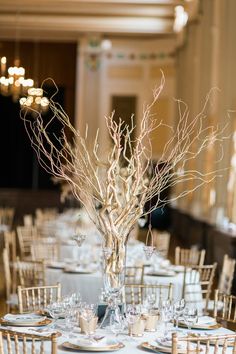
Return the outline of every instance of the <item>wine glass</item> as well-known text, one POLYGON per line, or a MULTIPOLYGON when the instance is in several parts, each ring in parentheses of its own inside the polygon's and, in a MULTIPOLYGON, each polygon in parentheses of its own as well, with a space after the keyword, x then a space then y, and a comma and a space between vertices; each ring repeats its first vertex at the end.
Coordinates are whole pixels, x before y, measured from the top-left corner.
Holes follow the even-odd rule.
POLYGON ((92 333, 90 331, 90 326, 89 326, 91 322, 95 316, 96 312, 96 306, 92 304, 93 305, 86 305, 82 308, 81 312, 81 316, 84 321, 85 321, 87 325, 85 327, 85 331, 88 339, 91 340, 93 339, 91 337, 92 333))
POLYGON ((156 302, 156 294, 154 293, 148 293, 146 297, 146 303, 148 307, 149 313, 152 310, 156 302))
POLYGON ((190 331, 192 326, 197 323, 198 319, 198 310, 195 308, 185 308, 184 312, 183 312, 185 324, 187 325, 189 331, 190 331))
POLYGON ((126 311, 126 318, 127 322, 130 326, 130 336, 133 337, 133 328, 132 328, 134 324, 138 321, 141 315, 140 307, 132 305, 128 305, 126 311))
POLYGON ((124 330, 125 324, 124 316, 113 313, 110 318, 110 326, 111 332, 115 334, 116 337, 124 330))
POLYGON ((168 330, 167 326, 168 324, 171 320, 173 316, 173 308, 171 304, 169 303, 164 306, 162 305, 161 313, 161 317, 164 323, 164 338, 162 339, 166 340, 168 337, 168 330))
MULTIPOLYGON (((56 321, 61 317, 64 312, 63 305, 62 303, 58 301, 59 302, 54 302, 47 306, 47 309, 51 317, 56 321)), ((56 328, 56 325, 55 321, 52 327, 52 328, 56 328)))
POLYGON ((174 309, 173 307, 174 311, 175 325, 175 330, 178 331, 178 325, 180 316, 183 315, 184 310, 185 306, 185 300, 183 299, 180 300, 174 303, 174 309))

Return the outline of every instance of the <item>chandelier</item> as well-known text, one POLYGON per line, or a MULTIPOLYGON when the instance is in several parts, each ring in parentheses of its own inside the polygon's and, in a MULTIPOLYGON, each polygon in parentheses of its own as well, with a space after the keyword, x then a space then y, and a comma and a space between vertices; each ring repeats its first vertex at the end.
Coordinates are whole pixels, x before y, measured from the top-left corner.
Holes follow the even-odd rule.
POLYGON ((33 87, 34 83, 35 82, 31 79, 26 79, 25 76, 25 71, 24 67, 20 66, 20 62, 18 58, 14 62, 14 66, 8 68, 6 76, 6 65, 7 61, 6 57, 2 57, 1 60, 1 66, 0 89, 0 93, 5 96, 12 96, 14 102, 17 102, 20 97, 26 94, 29 88, 33 87))
POLYGON ((49 102, 48 98, 43 95, 44 92, 42 88, 38 87, 39 67, 39 59, 40 55, 39 50, 39 42, 35 40, 34 51, 34 70, 35 86, 31 87, 27 91, 26 97, 22 97, 19 101, 22 109, 27 110, 34 114, 35 111, 39 112, 44 113, 48 110, 49 106, 49 102))
POLYGON ((48 98, 43 96, 43 89, 39 88, 31 87, 33 88, 28 89, 28 93, 27 97, 22 97, 19 101, 22 108, 23 109, 27 110, 27 108, 31 108, 33 110, 43 112, 47 111, 49 105, 49 101, 48 98))

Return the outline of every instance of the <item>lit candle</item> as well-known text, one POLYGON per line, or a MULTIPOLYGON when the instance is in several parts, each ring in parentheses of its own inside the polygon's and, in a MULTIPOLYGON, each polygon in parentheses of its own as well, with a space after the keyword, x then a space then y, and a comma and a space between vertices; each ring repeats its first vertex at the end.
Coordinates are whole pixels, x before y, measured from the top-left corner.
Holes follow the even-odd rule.
POLYGON ((1 76, 5 76, 6 66, 6 60, 7 62, 6 57, 1 57, 1 76))

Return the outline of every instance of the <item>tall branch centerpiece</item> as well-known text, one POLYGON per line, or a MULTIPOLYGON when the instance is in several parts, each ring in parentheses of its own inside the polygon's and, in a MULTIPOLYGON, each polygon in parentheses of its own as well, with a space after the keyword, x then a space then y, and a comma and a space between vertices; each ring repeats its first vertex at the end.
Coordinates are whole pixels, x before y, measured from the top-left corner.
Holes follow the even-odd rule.
POLYGON ((135 126, 132 117, 130 126, 126 124, 120 119, 116 122, 113 114, 106 118, 106 125, 111 142, 109 152, 101 154, 99 148, 99 132, 97 132, 92 149, 88 147, 88 129, 84 137, 72 124, 69 118, 61 106, 52 100, 49 100, 49 107, 52 113, 51 119, 46 120, 38 111, 31 116, 22 110, 21 115, 32 146, 42 167, 56 178, 67 183, 75 197, 80 201, 101 234, 103 247, 104 261, 104 284, 109 293, 115 296, 119 293, 124 283, 124 274, 126 251, 126 245, 130 232, 140 217, 153 211, 160 203, 164 204, 183 196, 191 192, 202 185, 211 181, 219 174, 215 171, 205 173, 187 168, 189 161, 195 159, 199 153, 215 142, 221 143, 223 140, 221 128, 212 126, 206 126, 206 116, 205 112, 208 96, 202 111, 195 117, 190 117, 188 107, 178 100, 179 116, 174 127, 168 127, 171 131, 171 136, 165 145, 160 160, 162 165, 153 168, 151 133, 159 127, 166 124, 156 119, 151 110, 159 97, 164 85, 164 75, 159 86, 153 90, 153 102, 145 107, 139 128, 135 130, 135 126), (173 187, 189 180, 195 180, 193 187, 165 200, 161 200, 161 193, 167 188, 173 187), (150 204, 150 209, 143 209, 154 196, 156 201, 155 205, 150 204), (55 124, 60 125, 60 130, 58 134, 51 132, 55 124))

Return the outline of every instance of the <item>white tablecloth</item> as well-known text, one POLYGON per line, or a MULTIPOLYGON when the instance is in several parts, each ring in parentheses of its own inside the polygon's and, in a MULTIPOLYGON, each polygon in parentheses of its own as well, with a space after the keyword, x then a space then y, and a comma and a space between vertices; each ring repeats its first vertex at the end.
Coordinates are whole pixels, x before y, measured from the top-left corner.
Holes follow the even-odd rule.
MULTIPOLYGON (((90 303, 97 303, 103 286, 102 277, 101 272, 98 272, 90 274, 84 274, 66 273, 59 269, 54 269, 48 268, 46 272, 46 278, 47 284, 54 284, 58 282, 62 283, 62 295, 68 294, 72 292, 78 292, 81 294, 83 301, 90 303)), ((174 287, 173 292, 173 299, 176 300, 181 299, 182 295, 183 279, 183 273, 180 273, 173 277, 155 276, 144 276, 144 282, 148 284, 166 284, 173 283, 174 287)))
MULTIPOLYGON (((155 339, 160 339, 163 335, 163 329, 160 328, 157 332, 151 333, 145 332, 143 337, 139 338, 135 337, 136 338, 132 339, 125 334, 121 334, 121 336, 117 338, 126 346, 118 351, 121 354, 130 354, 146 353, 148 352, 140 347, 141 343, 146 342, 155 341, 155 339)), ((75 353, 75 350, 69 350, 64 348, 62 344, 68 340, 68 336, 72 334, 70 332, 67 336, 65 334, 57 339, 58 349, 58 354, 62 354, 75 353)), ((211 334, 218 335, 234 333, 231 331, 223 328, 219 328, 221 329, 207 331, 207 334, 211 334)), ((96 331, 96 335, 100 335, 104 336, 114 337, 109 330, 98 330, 96 331)), ((44 345, 45 354, 49 354, 51 349, 50 342, 45 342, 44 345)), ((230 354, 233 352, 233 347, 229 347, 225 353, 230 354)), ((209 354, 214 354, 213 346, 210 345, 209 354)), ((205 331, 195 330, 191 332, 204 334, 205 331)), ((221 354, 223 347, 218 347, 218 353, 221 354)), ((37 351, 40 344, 36 342, 35 345, 37 351)), ((80 351, 80 353, 93 353, 88 351, 80 351)), ((28 341, 29 349, 32 342, 28 341)), ((6 346, 6 342, 4 340, 4 347, 6 346)), ((82 335, 78 334, 77 336, 79 337, 82 335)), ((183 330, 183 335, 185 332, 183 330)), ((21 343, 18 345, 21 346, 21 343)))

